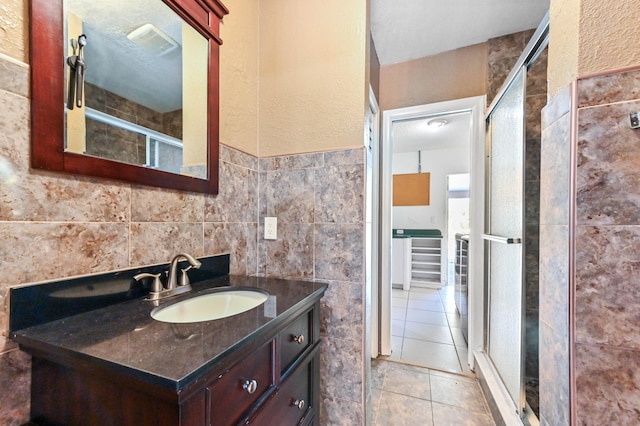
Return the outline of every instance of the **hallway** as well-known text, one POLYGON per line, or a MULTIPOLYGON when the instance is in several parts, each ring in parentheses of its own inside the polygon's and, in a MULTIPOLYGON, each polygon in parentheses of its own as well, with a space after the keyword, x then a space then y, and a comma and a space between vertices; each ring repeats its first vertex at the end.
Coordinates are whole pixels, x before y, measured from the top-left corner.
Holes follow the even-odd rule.
POLYGON ((450 284, 439 290, 413 287, 408 291, 393 288, 392 293, 392 355, 372 360, 372 398, 374 426, 426 425, 435 426, 491 426, 495 425, 475 376, 470 370, 467 363, 467 345, 463 337, 454 299, 454 286, 450 284))
POLYGON ((373 359, 372 364, 371 382, 372 390, 373 426, 400 426, 405 425, 428 426, 494 426, 495 424, 488 410, 486 401, 475 378, 377 359, 373 359))
POLYGON ((472 375, 467 362, 467 345, 462 334, 459 316, 456 311, 454 299, 454 287, 451 283, 440 290, 413 287, 408 291, 393 288, 392 293, 392 354, 383 359, 455 373, 472 375))

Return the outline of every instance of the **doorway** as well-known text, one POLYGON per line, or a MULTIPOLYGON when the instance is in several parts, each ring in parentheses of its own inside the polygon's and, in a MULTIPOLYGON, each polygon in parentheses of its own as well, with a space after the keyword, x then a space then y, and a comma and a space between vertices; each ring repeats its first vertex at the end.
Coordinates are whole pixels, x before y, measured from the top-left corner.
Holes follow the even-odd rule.
MULTIPOLYGON (((398 345, 398 339, 393 339, 392 324, 393 307, 392 286, 392 237, 394 226, 392 199, 392 184, 394 164, 394 144, 397 137, 396 128, 400 128, 410 122, 421 120, 428 122, 445 117, 467 116, 466 124, 469 136, 468 154, 466 160, 471 180, 469 191, 470 206, 469 213, 470 226, 469 239, 470 244, 469 265, 469 350, 462 355, 465 372, 473 367, 473 351, 482 349, 483 329, 483 299, 482 278, 483 252, 476 249, 480 247, 480 235, 484 221, 483 199, 484 177, 484 111, 486 102, 484 96, 481 96, 412 107, 385 111, 383 115, 383 135, 380 155, 381 161, 381 187, 380 246, 381 258, 380 273, 379 314, 377 323, 379 328, 379 339, 378 354, 388 356, 403 350, 398 345)), ((444 214, 446 202, 446 173, 439 188, 442 195, 438 200, 441 205, 441 223, 435 215, 428 215, 429 228, 439 229, 443 234, 447 232, 444 214)), ((436 288, 440 303, 443 303, 442 292, 436 288)), ((412 226, 411 218, 406 218, 406 224, 412 226)), ((444 249, 444 259, 446 259, 446 243, 444 249)), ((443 276, 447 276, 445 263, 443 276)), ((431 293, 427 288, 423 293, 431 293)), ((434 295, 422 295, 427 298, 434 295)), ((435 188, 432 183, 431 190, 435 188)))

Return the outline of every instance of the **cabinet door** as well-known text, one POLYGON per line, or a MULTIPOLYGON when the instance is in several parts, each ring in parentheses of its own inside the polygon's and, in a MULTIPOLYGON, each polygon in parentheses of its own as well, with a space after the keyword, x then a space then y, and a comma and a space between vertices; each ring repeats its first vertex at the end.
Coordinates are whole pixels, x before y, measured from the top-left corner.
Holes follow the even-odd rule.
POLYGON ((272 341, 249 355, 242 361, 234 366, 220 377, 206 389, 207 399, 207 425, 227 425, 236 423, 273 385, 272 360, 272 341))
POLYGON ((284 374, 298 356, 310 345, 314 343, 315 337, 311 326, 313 323, 313 309, 301 316, 283 330, 279 336, 281 368, 281 374, 284 374))
POLYGON ((319 352, 315 349, 296 369, 286 380, 272 398, 268 400, 258 414, 247 423, 253 425, 273 426, 274 424, 285 426, 307 424, 317 410, 317 400, 314 390, 314 382, 318 376, 315 371, 319 368, 319 352))

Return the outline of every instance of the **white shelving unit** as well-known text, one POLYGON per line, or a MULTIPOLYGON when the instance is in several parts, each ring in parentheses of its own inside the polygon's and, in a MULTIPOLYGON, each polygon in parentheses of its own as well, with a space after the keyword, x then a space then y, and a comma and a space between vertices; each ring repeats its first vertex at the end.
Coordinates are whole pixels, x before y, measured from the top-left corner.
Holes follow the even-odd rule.
POLYGON ((415 287, 440 288, 443 286, 442 279, 442 238, 414 238, 411 238, 411 278, 410 285, 415 287))

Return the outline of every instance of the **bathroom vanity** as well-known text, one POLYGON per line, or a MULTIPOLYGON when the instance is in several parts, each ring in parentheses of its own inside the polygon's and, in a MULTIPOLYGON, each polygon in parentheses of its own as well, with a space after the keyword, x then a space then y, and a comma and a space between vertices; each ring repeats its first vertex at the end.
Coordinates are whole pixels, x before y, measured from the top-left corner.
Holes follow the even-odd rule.
POLYGON ((319 399, 320 299, 326 289, 326 284, 265 278, 226 275, 192 284, 192 293, 154 302, 145 301, 140 297, 14 331, 12 335, 22 349, 32 355, 32 384, 31 421, 35 424, 96 425, 190 425, 277 424, 281 425, 318 424, 319 399), (240 314, 216 320, 193 323, 167 323, 152 319, 150 315, 154 308, 224 288, 259 289, 270 295, 264 304, 240 314))

